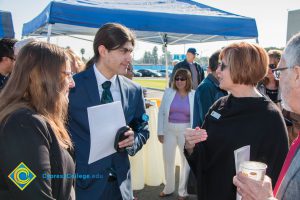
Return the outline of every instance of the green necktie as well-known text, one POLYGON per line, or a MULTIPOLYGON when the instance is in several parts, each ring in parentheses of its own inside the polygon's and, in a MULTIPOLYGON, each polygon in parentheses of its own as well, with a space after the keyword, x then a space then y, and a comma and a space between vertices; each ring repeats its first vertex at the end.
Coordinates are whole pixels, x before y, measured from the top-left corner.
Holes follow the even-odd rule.
POLYGON ((103 90, 100 102, 101 104, 105 104, 108 103, 113 102, 113 98, 110 90, 111 82, 109 81, 105 81, 102 85, 103 90))

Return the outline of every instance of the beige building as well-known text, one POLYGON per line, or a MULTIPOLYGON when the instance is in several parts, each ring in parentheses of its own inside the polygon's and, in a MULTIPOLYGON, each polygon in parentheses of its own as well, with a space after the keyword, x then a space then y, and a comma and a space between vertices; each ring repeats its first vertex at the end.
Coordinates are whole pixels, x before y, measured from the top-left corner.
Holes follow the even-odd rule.
POLYGON ((294 10, 288 11, 288 17, 287 34, 286 41, 287 41, 295 34, 299 32, 300 32, 300 9, 296 10, 294 10))

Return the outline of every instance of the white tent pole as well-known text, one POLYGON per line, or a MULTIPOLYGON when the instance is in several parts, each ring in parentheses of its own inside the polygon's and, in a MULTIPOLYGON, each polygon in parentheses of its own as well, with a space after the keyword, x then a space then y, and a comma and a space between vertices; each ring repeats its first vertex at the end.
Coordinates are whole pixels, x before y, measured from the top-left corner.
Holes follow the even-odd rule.
POLYGON ((167 34, 164 34, 164 39, 165 55, 165 62, 166 76, 165 75, 166 79, 166 88, 170 87, 169 86, 169 82, 168 67, 168 54, 167 50, 168 51, 167 47, 168 43, 167 38, 167 34))
POLYGON ((48 24, 47 38, 47 43, 50 43, 50 40, 52 28, 52 24, 48 24))
POLYGON ((168 84, 169 75, 168 74, 168 62, 167 49, 167 44, 165 47, 165 55, 166 53, 165 58, 166 72, 166 80, 168 84))

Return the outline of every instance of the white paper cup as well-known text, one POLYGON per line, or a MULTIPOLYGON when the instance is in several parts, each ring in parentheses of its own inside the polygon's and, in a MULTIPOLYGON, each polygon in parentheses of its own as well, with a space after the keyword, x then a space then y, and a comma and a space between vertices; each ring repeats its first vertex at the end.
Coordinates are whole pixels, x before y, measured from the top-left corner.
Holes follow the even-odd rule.
POLYGON ((262 181, 264 179, 264 175, 266 174, 267 165, 261 162, 249 161, 245 161, 240 164, 239 171, 240 171, 245 175, 250 178, 258 181, 262 181))

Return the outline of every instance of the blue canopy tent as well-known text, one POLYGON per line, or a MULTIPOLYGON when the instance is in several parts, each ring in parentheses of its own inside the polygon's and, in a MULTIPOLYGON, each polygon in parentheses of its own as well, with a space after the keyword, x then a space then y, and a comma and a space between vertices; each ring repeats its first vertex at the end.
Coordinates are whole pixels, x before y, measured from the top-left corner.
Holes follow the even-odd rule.
POLYGON ((48 35, 48 42, 51 35, 94 35, 100 26, 108 22, 116 22, 124 25, 135 31, 138 40, 154 43, 167 45, 208 42, 215 41, 244 39, 257 38, 258 34, 255 19, 242 16, 227 12, 190 0, 76 0, 66 0, 62 1, 53 1, 35 18, 31 21, 23 25, 22 36, 36 35, 48 35))
POLYGON ((189 0, 98 0, 72 1, 68 0, 58 2, 54 1, 50 2, 43 12, 31 21, 24 24, 22 33, 24 36, 29 35, 36 35, 47 34, 50 26, 53 34, 78 35, 94 35, 99 27, 105 23, 110 22, 117 22, 135 30, 138 39, 143 41, 155 43, 163 43, 164 34, 167 34, 168 44, 178 44, 195 43, 215 41, 239 39, 257 38, 258 34, 255 19, 250 18, 230 13, 189 0))
POLYGON ((11 13, 9 12, 0 10, 0 38, 14 38, 15 35, 13 26, 12 17, 11 13))

